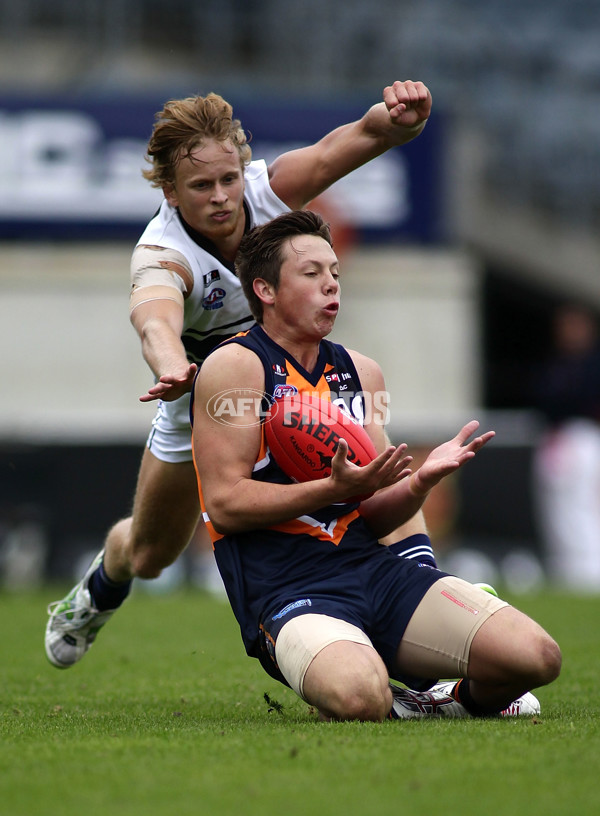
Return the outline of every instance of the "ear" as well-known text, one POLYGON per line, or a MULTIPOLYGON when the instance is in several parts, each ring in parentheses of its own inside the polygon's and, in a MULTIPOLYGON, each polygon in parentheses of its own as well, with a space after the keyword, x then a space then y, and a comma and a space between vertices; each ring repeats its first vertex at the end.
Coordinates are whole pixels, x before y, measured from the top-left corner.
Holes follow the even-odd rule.
POLYGON ((262 278, 256 278, 253 282, 253 290, 255 294, 261 301, 264 305, 272 305, 275 297, 275 290, 273 286, 262 278))
POLYGON ((170 182, 162 186, 163 193, 167 201, 171 206, 176 207, 178 206, 178 198, 176 192, 175 187, 173 183, 170 182))

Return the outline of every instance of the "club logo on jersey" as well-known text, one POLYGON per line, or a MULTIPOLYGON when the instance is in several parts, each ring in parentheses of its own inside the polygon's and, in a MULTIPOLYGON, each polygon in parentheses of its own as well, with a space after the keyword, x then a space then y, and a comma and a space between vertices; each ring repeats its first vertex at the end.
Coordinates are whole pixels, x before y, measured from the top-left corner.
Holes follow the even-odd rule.
POLYGON ((203 275, 203 280, 205 288, 209 286, 214 282, 220 280, 220 274, 218 269, 214 269, 203 275))
POLYGON ((202 305, 205 310, 215 310, 223 307, 223 300, 226 295, 225 289, 220 288, 214 288, 202 301, 202 305))
POLYGON ((298 389, 296 386, 289 384, 281 384, 274 387, 273 396, 274 400, 281 399, 288 397, 292 397, 298 393, 298 389))
POLYGON ((272 368, 275 374, 282 376, 286 376, 287 375, 287 371, 285 367, 277 363, 273 363, 272 368))

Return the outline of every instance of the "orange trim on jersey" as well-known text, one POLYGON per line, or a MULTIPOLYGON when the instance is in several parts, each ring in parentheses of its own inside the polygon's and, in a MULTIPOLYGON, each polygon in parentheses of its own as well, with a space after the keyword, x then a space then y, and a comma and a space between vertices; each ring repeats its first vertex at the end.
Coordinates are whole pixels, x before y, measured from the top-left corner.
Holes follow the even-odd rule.
POLYGON ((291 520, 291 521, 269 527, 268 529, 274 530, 292 535, 308 535, 319 540, 332 543, 336 546, 339 546, 340 542, 347 531, 348 527, 359 515, 358 510, 354 510, 334 519, 327 525, 315 519, 313 524, 307 520, 311 518, 309 514, 305 516, 291 520))
POLYGON ((296 387, 301 394, 307 392, 317 394, 330 401, 331 389, 330 385, 325 379, 325 374, 334 368, 329 362, 325 367, 323 375, 320 378, 316 385, 312 385, 294 368, 289 365, 286 381, 286 385, 292 385, 296 387))
POLYGON ((214 542, 223 537, 223 535, 218 533, 210 521, 206 512, 206 508, 204 502, 201 484, 195 453, 194 445, 192 439, 192 455, 194 468, 195 470, 199 496, 201 512, 209 535, 213 544, 213 551, 214 549, 214 542))

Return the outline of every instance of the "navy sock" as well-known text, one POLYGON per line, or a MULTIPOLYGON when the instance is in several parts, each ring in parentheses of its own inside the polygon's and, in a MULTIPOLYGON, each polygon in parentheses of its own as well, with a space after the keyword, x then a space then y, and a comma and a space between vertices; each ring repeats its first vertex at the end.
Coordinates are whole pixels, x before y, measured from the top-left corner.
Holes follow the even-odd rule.
POLYGON ((470 691, 468 679, 462 678, 455 685, 451 693, 457 701, 461 703, 466 710, 474 717, 492 717, 499 714, 499 708, 491 708, 482 706, 475 701, 472 696, 470 691))
POLYGON ((389 549, 397 556, 413 560, 437 568, 437 565, 429 537, 425 534, 415 534, 389 546, 389 549))
POLYGON ((100 611, 110 610, 115 609, 121 605, 129 594, 133 580, 118 583, 113 581, 106 575, 102 562, 90 577, 88 587, 95 607, 100 611))

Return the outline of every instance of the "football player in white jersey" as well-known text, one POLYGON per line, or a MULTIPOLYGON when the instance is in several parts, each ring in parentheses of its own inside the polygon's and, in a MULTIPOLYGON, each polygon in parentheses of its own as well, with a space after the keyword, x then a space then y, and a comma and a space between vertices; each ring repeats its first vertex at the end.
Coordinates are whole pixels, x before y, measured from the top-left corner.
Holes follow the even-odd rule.
MULTIPOLYGON (((264 161, 252 161, 245 134, 230 105, 217 94, 170 101, 159 111, 148 147, 150 166, 144 176, 164 193, 164 202, 140 238, 132 257, 131 320, 140 337, 143 356, 155 376, 155 383, 141 401, 159 400, 158 409, 142 459, 131 517, 118 521, 109 532, 104 547, 81 580, 64 599, 50 605, 45 641, 46 656, 55 667, 68 668, 84 656, 101 628, 128 595, 133 577, 154 578, 177 559, 192 537, 199 521, 199 501, 191 450, 189 395, 197 368, 215 344, 254 323, 232 264, 244 232, 288 210, 301 209, 336 181, 377 156, 420 135, 431 112, 431 94, 422 82, 396 81, 384 89, 382 102, 371 107, 361 119, 334 129, 315 144, 284 153, 267 166, 264 161)), ((422 519, 415 520, 397 537, 407 541, 412 557, 433 558, 428 540, 423 533, 422 519)))

